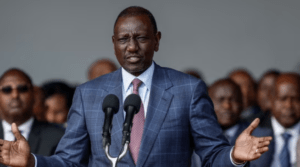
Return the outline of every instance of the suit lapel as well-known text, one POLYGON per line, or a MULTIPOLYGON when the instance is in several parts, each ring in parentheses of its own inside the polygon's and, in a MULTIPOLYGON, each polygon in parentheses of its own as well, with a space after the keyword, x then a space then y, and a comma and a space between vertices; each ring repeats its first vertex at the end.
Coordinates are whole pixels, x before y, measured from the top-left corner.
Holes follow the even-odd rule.
POLYGON ((39 144, 40 140, 40 135, 39 135, 41 130, 39 125, 37 121, 38 120, 34 120, 30 133, 28 138, 28 142, 32 153, 36 153, 38 150, 40 143, 39 144))
POLYGON ((152 81, 152 85, 150 93, 150 97, 148 107, 146 119, 144 127, 143 136, 138 159, 137 164, 138 167, 142 167, 146 161, 151 151, 159 132, 162 125, 168 112, 169 107, 172 100, 173 96, 168 90, 172 85, 172 83, 168 77, 166 70, 155 64, 155 68, 152 81))
POLYGON ((124 121, 123 109, 122 84, 122 79, 121 70, 117 70, 119 71, 113 76, 112 77, 110 84, 112 85, 112 87, 109 91, 108 89, 108 94, 113 94, 117 96, 120 102, 120 104, 119 111, 114 115, 112 125, 113 125, 112 129, 111 136, 116 143, 119 148, 120 149, 121 149, 120 146, 122 138, 122 125, 124 121))

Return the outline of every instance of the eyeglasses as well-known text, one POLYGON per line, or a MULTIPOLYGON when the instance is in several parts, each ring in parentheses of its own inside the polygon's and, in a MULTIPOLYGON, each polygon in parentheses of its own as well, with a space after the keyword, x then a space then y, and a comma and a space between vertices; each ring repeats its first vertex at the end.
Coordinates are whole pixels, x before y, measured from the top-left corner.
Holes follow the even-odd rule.
POLYGON ((29 91, 30 87, 31 86, 25 85, 19 85, 15 88, 11 87, 13 86, 8 86, 0 87, 0 91, 4 93, 4 94, 8 94, 13 93, 11 92, 15 89, 20 93, 25 93, 29 91))

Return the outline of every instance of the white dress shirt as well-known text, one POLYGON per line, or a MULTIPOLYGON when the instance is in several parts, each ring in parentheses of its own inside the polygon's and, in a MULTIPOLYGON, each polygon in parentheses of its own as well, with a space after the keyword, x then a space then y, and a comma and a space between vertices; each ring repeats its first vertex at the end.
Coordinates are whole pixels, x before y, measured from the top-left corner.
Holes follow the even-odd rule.
POLYGON ((122 69, 122 73, 123 85, 122 89, 123 97, 123 102, 124 102, 127 96, 133 93, 133 86, 132 81, 136 78, 137 78, 142 81, 142 84, 139 86, 138 91, 140 96, 143 103, 144 109, 145 119, 146 117, 147 111, 150 94, 151 87, 154 70, 154 63, 152 62, 151 66, 145 71, 140 75, 136 77, 128 72, 123 68, 122 69))
MULTIPOLYGON (((18 127, 18 128, 21 133, 25 138, 27 140, 28 140, 30 131, 34 121, 34 118, 33 117, 31 118, 24 123, 19 126, 18 127)), ((10 124, 4 120, 2 120, 2 123, 4 135, 4 140, 10 141, 14 141, 15 139, 15 137, 11 129, 11 124, 10 124)))
POLYGON ((282 135, 284 132, 288 132, 291 136, 291 137, 289 140, 289 146, 290 158, 291 165, 294 166, 296 162, 296 155, 297 141, 299 136, 300 126, 300 122, 299 122, 295 125, 287 129, 284 128, 275 118, 276 117, 271 117, 271 122, 274 134, 275 147, 275 151, 271 167, 281 167, 280 163, 279 156, 282 150, 285 143, 283 138, 282 135))

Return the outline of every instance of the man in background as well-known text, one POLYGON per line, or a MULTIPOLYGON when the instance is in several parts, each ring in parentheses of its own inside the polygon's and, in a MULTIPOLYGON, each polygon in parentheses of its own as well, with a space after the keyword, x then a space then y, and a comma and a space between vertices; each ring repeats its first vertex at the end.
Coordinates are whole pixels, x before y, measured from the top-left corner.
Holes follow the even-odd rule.
POLYGON ((43 91, 40 87, 36 86, 35 85, 33 89, 34 95, 34 102, 33 113, 35 118, 39 121, 46 121, 45 115, 47 108, 47 106, 45 104, 45 95, 43 91))
POLYGON ((88 80, 91 80, 103 75, 107 74, 116 70, 117 70, 117 65, 116 67, 115 63, 108 59, 101 59, 96 61, 89 67, 88 74, 88 80))
POLYGON ((263 74, 260 80, 258 85, 258 89, 257 98, 258 104, 260 108, 263 113, 263 115, 261 118, 261 120, 260 125, 265 127, 266 126, 270 127, 271 125, 270 119, 271 115, 272 105, 272 99, 275 95, 275 86, 277 77, 280 75, 280 72, 275 70, 269 70, 263 74))
POLYGON ((275 147, 272 163, 271 167, 290 167, 295 166, 296 162, 296 156, 297 140, 299 139, 300 123, 300 78, 299 74, 295 73, 281 73, 276 80, 274 96, 272 102, 272 116, 270 119, 271 123, 271 127, 269 127, 273 132, 274 140, 271 142, 270 147, 275 147))
POLYGON ((2 120, 0 124, 0 138, 6 140, 14 142, 15 138, 11 130, 11 125, 14 121, 18 127, 21 133, 28 141, 30 148, 31 152, 42 155, 47 156, 54 154, 57 145, 60 139, 64 134, 64 130, 57 126, 36 120, 33 116, 34 99, 34 95, 32 82, 30 78, 26 73, 19 69, 13 69, 15 68, 7 70, 1 77, 0 80, 0 108, 2 112, 2 120))
POLYGON ((242 93, 243 99, 243 110, 241 114, 241 118, 248 122, 252 122, 255 118, 261 118, 263 115, 262 111, 260 109, 257 105, 257 101, 256 100, 257 94, 256 83, 255 81, 248 71, 244 69, 238 69, 236 70, 235 70, 229 74, 229 78, 233 80, 235 83, 239 85, 242 93))
POLYGON ((67 117, 70 108, 72 103, 72 100, 74 92, 74 88, 69 85, 68 83, 61 81, 51 81, 43 84, 42 87, 43 90, 45 95, 45 104, 47 108, 45 115, 46 120, 51 123, 55 123, 60 124, 66 127, 67 117))

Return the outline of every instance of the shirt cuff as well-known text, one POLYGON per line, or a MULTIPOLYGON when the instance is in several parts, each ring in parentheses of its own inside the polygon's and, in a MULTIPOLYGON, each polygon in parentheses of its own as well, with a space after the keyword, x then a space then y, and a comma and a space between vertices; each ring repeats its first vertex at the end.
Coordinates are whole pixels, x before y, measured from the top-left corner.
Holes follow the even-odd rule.
POLYGON ((35 155, 31 153, 34 157, 35 161, 35 167, 37 167, 37 159, 35 155))
POLYGON ((230 160, 233 165, 237 167, 244 167, 246 163, 246 162, 242 164, 237 164, 233 161, 232 154, 232 153, 234 146, 231 148, 230 155, 230 160))

